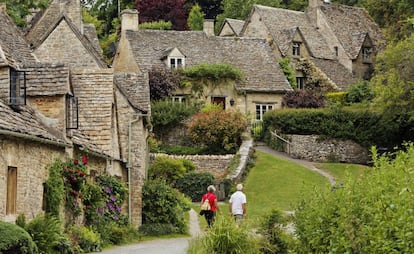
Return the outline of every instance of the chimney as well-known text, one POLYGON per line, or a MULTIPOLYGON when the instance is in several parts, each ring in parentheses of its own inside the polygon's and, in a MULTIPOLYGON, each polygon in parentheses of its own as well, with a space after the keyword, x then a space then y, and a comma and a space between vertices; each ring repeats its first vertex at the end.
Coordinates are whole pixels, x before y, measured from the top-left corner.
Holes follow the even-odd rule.
POLYGON ((82 18, 82 8, 80 0, 60 0, 59 2, 60 8, 60 12, 66 14, 68 18, 72 19, 71 20, 81 32, 83 35, 82 18))
POLYGON ((126 9, 121 12, 121 30, 122 32, 127 30, 138 31, 139 29, 139 18, 138 20, 139 15, 138 11, 135 9, 126 9))
POLYGON ((325 0, 309 0, 309 5, 306 11, 306 13, 308 17, 311 21, 315 28, 316 27, 318 30, 320 26, 319 14, 320 15, 319 11, 320 7, 321 6, 327 1, 325 0))
POLYGON ((214 24, 215 20, 213 19, 205 19, 203 23, 203 29, 204 33, 208 36, 212 36, 216 35, 214 33, 214 24))

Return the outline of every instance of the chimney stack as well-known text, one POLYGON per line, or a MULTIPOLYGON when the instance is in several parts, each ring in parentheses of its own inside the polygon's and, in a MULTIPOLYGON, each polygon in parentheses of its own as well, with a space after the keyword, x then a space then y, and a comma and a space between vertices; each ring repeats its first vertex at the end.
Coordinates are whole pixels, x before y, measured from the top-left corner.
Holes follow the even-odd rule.
POLYGON ((139 21, 138 17, 139 14, 137 10, 136 9, 132 10, 130 9, 126 9, 128 10, 123 10, 121 13, 121 30, 122 32, 127 30, 138 31, 139 29, 139 21))
POLYGON ((215 20, 213 19, 205 19, 203 23, 203 29, 204 33, 208 36, 213 36, 215 35, 214 30, 214 24, 215 20))

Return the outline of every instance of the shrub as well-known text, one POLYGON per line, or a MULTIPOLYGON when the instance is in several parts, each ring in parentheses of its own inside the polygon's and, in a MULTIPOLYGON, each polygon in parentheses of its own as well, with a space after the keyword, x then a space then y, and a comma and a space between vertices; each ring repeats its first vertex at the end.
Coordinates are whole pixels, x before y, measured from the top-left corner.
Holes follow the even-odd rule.
POLYGON ((364 176, 358 179, 348 179, 343 188, 333 189, 316 189, 311 198, 302 201, 296 209, 294 219, 296 227, 296 234, 299 241, 298 252, 303 253, 409 253, 413 250, 414 236, 412 230, 414 226, 413 213, 414 192, 410 191, 414 188, 413 168, 414 144, 407 144, 404 150, 393 154, 394 159, 376 156, 376 149, 372 149, 374 166, 371 170, 366 171, 364 176))
POLYGON ((161 21, 147 22, 141 23, 139 26, 140 29, 147 29, 164 30, 170 30, 172 29, 172 25, 171 21, 167 21, 167 22, 163 20, 159 20, 161 21))
POLYGON ((357 83, 352 85, 347 89, 346 100, 349 103, 357 103, 365 101, 371 101, 374 97, 374 93, 372 90, 368 81, 361 81, 357 83))
POLYGON ((91 227, 78 226, 74 226, 69 230, 73 238, 82 250, 82 251, 87 253, 88 252, 101 251, 101 244, 100 235, 94 231, 91 227))
POLYGON ((157 223, 153 224, 144 224, 139 227, 139 232, 145 235, 152 236, 158 236, 172 234, 177 233, 177 231, 178 231, 176 227, 170 224, 162 224, 157 223))
POLYGON ((160 69, 158 68, 154 68, 149 71, 149 76, 150 96, 151 100, 161 100, 171 96, 173 92, 177 89, 180 83, 181 78, 178 72, 169 70, 164 68, 160 69))
POLYGON ((206 187, 213 184, 214 182, 214 176, 210 173, 189 172, 191 173, 186 173, 182 178, 178 179, 175 185, 176 188, 190 198, 193 202, 197 202, 201 200, 202 195, 206 192, 206 187))
POLYGON ((159 148, 159 152, 176 155, 188 155, 205 154, 209 154, 208 151, 208 149, 204 147, 192 147, 186 146, 176 145, 174 146, 162 146, 159 148))
POLYGON ((278 253, 282 254, 284 253, 288 253, 289 247, 289 242, 291 241, 284 228, 286 225, 287 220, 284 216, 281 211, 277 210, 272 210, 270 213, 263 217, 258 233, 262 236, 263 240, 261 244, 261 253, 269 254, 274 253, 278 253))
POLYGON ((36 245, 33 241, 29 233, 20 227, 16 225, 9 223, 0 221, 0 253, 15 253, 30 254, 34 254, 39 253, 36 245))
POLYGON ((64 181, 62 177, 62 173, 64 166, 63 162, 56 160, 49 168, 49 176, 45 183, 46 201, 46 205, 45 212, 50 214, 54 216, 59 216, 61 206, 63 203, 65 192, 65 186, 64 181))
POLYGON ((148 175, 149 179, 161 179, 165 180, 169 184, 173 184, 179 179, 183 177, 186 172, 186 168, 185 168, 182 160, 174 159, 170 158, 166 156, 158 156, 153 162, 150 166, 148 170, 148 175))
POLYGON ((154 224, 171 225, 176 228, 176 233, 187 233, 187 228, 185 224, 184 212, 190 210, 190 200, 184 197, 184 195, 177 190, 169 186, 165 181, 159 180, 151 180, 145 182, 142 192, 143 207, 142 208, 142 224, 154 224))
POLYGON ((292 108, 319 108, 324 106, 324 97, 321 95, 313 92, 312 90, 308 89, 304 89, 300 90, 297 90, 289 92, 286 93, 283 97, 282 101, 282 105, 283 107, 292 108))
POLYGON ((191 123, 188 125, 190 138, 196 143, 204 145, 213 153, 223 152, 234 153, 241 144, 241 136, 247 127, 247 122, 244 116, 239 112, 229 112, 222 110, 213 110, 206 113, 200 113, 192 117, 191 123))
POLYGON ((227 254, 240 253, 253 254, 260 253, 258 243, 244 223, 237 227, 233 219, 227 216, 218 216, 213 227, 200 237, 190 241, 189 249, 187 253, 192 254, 201 254, 216 253, 227 254))
POLYGON ((56 247, 60 241, 63 230, 63 227, 59 219, 53 216, 38 215, 26 225, 26 231, 31 235, 33 240, 36 244, 40 253, 57 253, 56 247))
POLYGON ((325 97, 328 105, 339 105, 344 106, 346 103, 347 93, 345 92, 330 92, 325 94, 325 97))

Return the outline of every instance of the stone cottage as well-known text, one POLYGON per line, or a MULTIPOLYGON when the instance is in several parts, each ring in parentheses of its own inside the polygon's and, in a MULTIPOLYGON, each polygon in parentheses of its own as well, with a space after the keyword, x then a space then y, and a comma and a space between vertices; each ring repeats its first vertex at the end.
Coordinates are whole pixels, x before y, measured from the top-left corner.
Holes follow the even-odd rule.
MULTIPOLYGON (((241 38, 231 38, 214 36, 213 25, 205 24, 205 31, 179 31, 143 30, 138 28, 138 11, 127 10, 122 13, 122 30, 113 64, 115 72, 149 72, 154 68, 162 68, 169 69, 186 68, 205 63, 212 64, 228 64, 240 70, 244 75, 242 82, 234 82, 218 87, 206 88, 203 99, 207 103, 221 103, 227 111, 236 109, 243 113, 250 114, 257 120, 261 120, 264 113, 271 109, 280 108, 283 95, 292 89, 283 74, 267 42, 263 39, 241 38)), ((190 91, 183 89, 175 91, 174 99, 180 100, 190 95, 190 91)))
POLYGON ((306 87, 306 83, 317 82, 334 87, 341 90, 346 89, 349 85, 361 79, 370 79, 375 62, 375 57, 385 44, 385 39, 378 26, 364 9, 331 3, 325 0, 310 0, 308 8, 304 12, 254 5, 239 35, 241 37, 265 38, 273 50, 276 59, 288 57, 296 70, 296 83, 300 89, 306 87))
POLYGON ((4 181, 0 209, 0 218, 12 221, 19 214, 24 213, 29 219, 42 212, 43 183, 47 178, 47 165, 56 158, 76 157, 80 154, 87 154, 89 158, 88 166, 92 175, 104 172, 118 176, 126 181, 129 187, 128 211, 132 224, 138 227, 141 223, 141 189, 146 175, 147 159, 147 142, 150 115, 148 77, 143 74, 135 74, 113 73, 113 69, 108 68, 98 47, 96 35, 81 22, 80 1, 57 0, 52 2, 49 8, 35 16, 25 35, 29 46, 3 9, 1 15, 8 25, 7 29, 1 29, 0 61, 2 68, 1 86, 3 106, 14 113, 16 119, 21 118, 22 124, 8 125, 7 115, 1 115, 2 129, 11 133, 11 145, 0 148, 5 155, 8 150, 8 158, 1 161, 0 180, 4 181), (29 128, 33 124, 45 132, 40 138, 38 132, 29 128), (24 112, 29 112, 33 119, 25 117, 24 112), (8 204, 14 204, 15 208, 10 210, 8 204))

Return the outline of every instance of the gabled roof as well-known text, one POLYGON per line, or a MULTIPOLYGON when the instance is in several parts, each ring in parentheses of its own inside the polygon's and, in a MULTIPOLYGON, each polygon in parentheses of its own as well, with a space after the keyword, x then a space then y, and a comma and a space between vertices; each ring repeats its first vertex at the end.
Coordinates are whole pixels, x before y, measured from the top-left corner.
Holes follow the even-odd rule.
MULTIPOLYGON (((307 16, 304 12, 295 11, 258 5, 254 5, 249 17, 250 17, 256 13, 260 16, 263 23, 278 46, 283 56, 287 55, 287 51, 289 48, 291 41, 292 31, 298 27, 305 39, 311 55, 318 58, 331 59, 335 59, 334 53, 330 48, 328 43, 316 27, 312 25, 307 16)), ((241 33, 241 37, 243 34, 248 22, 247 21, 241 33)))
POLYGON ((126 97, 129 102, 135 109, 140 111, 144 113, 150 113, 150 101, 149 80, 148 73, 140 74, 133 74, 129 73, 127 74, 114 74, 114 83, 125 97, 126 97))
POLYGON ((351 59, 355 59, 358 55, 362 43, 367 33, 368 33, 374 44, 380 52, 385 46, 386 41, 378 26, 365 9, 343 5, 335 4, 325 4, 319 7, 324 15, 326 20, 336 36, 351 59))
POLYGON ((0 100, 0 133, 6 133, 11 136, 24 137, 31 139, 30 136, 37 140, 43 140, 46 142, 50 142, 57 143, 61 145, 67 146, 69 145, 63 138, 53 134, 54 132, 44 125, 39 115, 37 115, 35 111, 28 106, 23 106, 19 107, 19 110, 14 110, 0 100))
POLYGON ((227 23, 229 27, 230 27, 233 32, 235 36, 239 36, 239 35, 243 28, 245 22, 242 20, 233 19, 229 18, 226 18, 221 26, 220 30, 220 32, 227 23))
POLYGON ((18 28, 7 14, 4 5, 0 5, 0 22, 1 26, 0 31, 0 65, 7 65, 17 69, 25 63, 36 62, 35 57, 31 53, 31 51, 18 28))
POLYGON ((161 59, 166 49, 172 48, 176 48, 186 56, 186 67, 194 66, 202 63, 208 63, 212 64, 223 63, 229 64, 241 70, 245 75, 245 82, 236 85, 236 89, 248 91, 277 92, 282 92, 292 90, 289 84, 276 61, 271 49, 266 40, 262 39, 240 38, 232 38, 212 36, 206 36, 205 32, 195 31, 171 31, 149 30, 129 31, 126 31, 126 37, 130 44, 133 56, 135 60, 142 70, 150 71, 154 67, 165 67, 161 59))
POLYGON ((61 22, 65 21, 78 39, 85 48, 93 57, 98 65, 103 68, 108 66, 103 58, 102 52, 99 48, 96 41, 90 37, 93 32, 91 34, 91 29, 87 26, 86 30, 88 33, 84 35, 82 33, 76 25, 70 19, 67 14, 61 11, 59 6, 58 1, 53 1, 49 8, 37 15, 36 16, 26 32, 26 39, 31 47, 35 49, 41 45, 49 36, 56 28, 61 22))
POLYGON ((43 96, 64 95, 70 93, 69 80, 69 67, 63 64, 41 63, 33 63, 35 64, 25 65, 24 68, 26 75, 26 85, 27 87, 26 92, 28 96, 43 96))
POLYGON ((359 80, 341 64, 337 61, 333 60, 321 59, 313 58, 312 60, 318 68, 326 74, 335 84, 340 90, 347 90, 345 89, 349 87, 349 84, 353 84, 357 82, 359 80))

